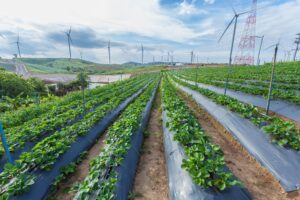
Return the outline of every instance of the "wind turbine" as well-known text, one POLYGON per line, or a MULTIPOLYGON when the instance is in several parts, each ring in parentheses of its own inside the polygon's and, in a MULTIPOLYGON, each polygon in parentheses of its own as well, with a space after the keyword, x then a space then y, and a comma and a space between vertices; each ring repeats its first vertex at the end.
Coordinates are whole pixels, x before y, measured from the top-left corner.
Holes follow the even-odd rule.
POLYGON ((236 13, 236 12, 232 7, 234 14, 234 15, 232 19, 229 24, 228 24, 226 28, 219 39, 218 41, 219 43, 227 31, 228 29, 232 24, 234 21, 234 28, 232 37, 231 46, 230 54, 229 59, 229 63, 227 76, 225 86, 224 95, 226 95, 228 84, 230 71, 232 63, 232 56, 234 44, 235 37, 236 33, 236 29, 237 25, 238 17, 244 14, 251 12, 251 11, 244 12, 240 13, 236 13))
POLYGON ((194 56, 194 51, 192 49, 191 54, 191 64, 193 64, 194 56))
POLYGON ((142 60, 142 65, 144 62, 144 48, 142 44, 141 45, 142 60))
POLYGON ((15 42, 17 45, 19 57, 21 58, 20 46, 20 42, 19 33, 18 34, 17 41, 15 42))
POLYGON ((83 58, 83 53, 80 49, 79 52, 81 61, 83 58))
POLYGON ((109 64, 111 64, 111 53, 110 48, 111 50, 110 43, 110 39, 108 42, 108 54, 109 64))
POLYGON ((71 43, 74 43, 72 42, 71 33, 71 26, 68 32, 65 32, 66 35, 68 40, 69 54, 70 58, 69 56, 70 61, 72 57, 71 50, 71 43))

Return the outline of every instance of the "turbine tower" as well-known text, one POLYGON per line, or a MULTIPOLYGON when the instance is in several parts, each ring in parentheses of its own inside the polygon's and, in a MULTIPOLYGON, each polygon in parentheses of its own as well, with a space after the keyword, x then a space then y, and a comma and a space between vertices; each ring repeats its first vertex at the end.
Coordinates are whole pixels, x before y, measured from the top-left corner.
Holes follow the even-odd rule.
POLYGON ((17 41, 16 42, 19 56, 20 59, 21 57, 20 46, 20 42, 19 33, 18 34, 17 41))
POLYGON ((111 50, 110 43, 110 39, 108 42, 108 54, 109 64, 111 64, 111 55, 110 48, 111 50))
POLYGON ((144 48, 142 44, 141 45, 141 50, 142 56, 141 54, 142 58, 141 56, 142 62, 143 65, 144 63, 144 48))
POLYGON ((71 51, 71 43, 74 43, 72 42, 71 33, 71 26, 68 32, 65 32, 66 35, 68 40, 69 54, 69 58, 71 61, 72 56, 71 51))
POLYGON ((252 5, 251 11, 250 11, 246 21, 242 35, 240 39, 237 53, 234 59, 234 64, 243 65, 254 65, 255 44, 256 36, 255 37, 256 22, 256 18, 257 0, 253 0, 252 5))

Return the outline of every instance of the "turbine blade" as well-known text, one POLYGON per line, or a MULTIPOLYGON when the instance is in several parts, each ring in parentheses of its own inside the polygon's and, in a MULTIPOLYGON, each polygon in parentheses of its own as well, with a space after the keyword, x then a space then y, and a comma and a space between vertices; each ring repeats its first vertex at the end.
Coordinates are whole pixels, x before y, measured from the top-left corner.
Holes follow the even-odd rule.
POLYGON ((0 38, 1 36, 4 40, 6 38, 1 34, 0 33, 0 38))
POLYGON ((237 15, 237 13, 233 6, 231 4, 231 7, 235 15, 237 15))
POLYGON ((238 16, 252 12, 252 10, 248 10, 250 11, 247 11, 237 14, 238 16))
POLYGON ((218 42, 220 42, 224 35, 227 31, 229 27, 230 27, 233 22, 235 18, 235 15, 227 26, 226 28, 219 39, 218 42))
POLYGON ((70 25, 69 34, 71 34, 71 30, 72 32, 71 27, 70 25))
POLYGON ((278 44, 273 44, 275 45, 272 45, 264 49, 265 50, 269 49, 277 45, 278 44))

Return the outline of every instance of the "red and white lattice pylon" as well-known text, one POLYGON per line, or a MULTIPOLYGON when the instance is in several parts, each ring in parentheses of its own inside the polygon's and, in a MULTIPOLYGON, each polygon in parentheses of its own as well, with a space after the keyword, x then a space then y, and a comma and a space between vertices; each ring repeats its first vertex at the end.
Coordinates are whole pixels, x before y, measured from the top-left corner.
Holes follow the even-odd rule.
POLYGON ((253 0, 252 8, 251 11, 248 16, 246 21, 242 35, 240 39, 237 53, 234 59, 234 64, 241 65, 254 65, 255 44, 256 38, 255 34, 256 24, 256 16, 257 0, 253 0))

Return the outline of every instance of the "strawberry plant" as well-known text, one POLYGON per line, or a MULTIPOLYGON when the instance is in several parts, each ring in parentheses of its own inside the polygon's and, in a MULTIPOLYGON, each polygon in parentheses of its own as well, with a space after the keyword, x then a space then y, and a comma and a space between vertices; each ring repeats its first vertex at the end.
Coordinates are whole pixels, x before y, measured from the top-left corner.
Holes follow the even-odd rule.
POLYGON ((155 80, 147 89, 147 90, 136 99, 133 103, 128 106, 118 119, 108 130, 105 148, 96 158, 91 161, 89 173, 85 180, 78 185, 75 186, 73 190, 78 191, 74 199, 87 199, 90 197, 104 199, 115 199, 115 193, 116 184, 118 179, 118 175, 115 170, 122 162, 127 152, 131 146, 131 139, 133 135, 138 129, 141 124, 141 117, 144 110, 156 84, 158 83, 155 80))
POLYGON ((197 120, 182 100, 178 96, 174 87, 167 79, 163 79, 162 86, 162 99, 164 112, 167 112, 167 126, 169 130, 174 132, 174 140, 178 141, 182 146, 187 157, 182 163, 182 168, 188 171, 194 182, 203 188, 213 188, 221 191, 235 185, 240 185, 240 182, 236 180, 231 173, 224 170, 225 164, 223 153, 219 146, 211 143, 208 137, 204 132, 197 120))
MULTIPOLYGON (((75 142, 78 137, 88 134, 90 129, 97 123, 102 120, 104 116, 114 109, 123 101, 138 91, 142 86, 147 84, 142 82, 137 85, 133 82, 131 88, 117 96, 115 94, 108 102, 98 107, 95 111, 91 112, 86 115, 82 119, 75 123, 69 126, 64 127, 62 130, 56 132, 50 136, 39 142, 38 142, 30 152, 25 152, 21 155, 19 159, 15 161, 16 166, 15 164, 12 168, 11 165, 6 165, 3 171, 0 175, 0 198, 15 195, 21 193, 26 190, 19 188, 21 189, 16 188, 12 189, 16 182, 24 182, 22 178, 24 176, 31 176, 30 170, 31 171, 35 169, 47 170, 51 170, 52 166, 60 156, 69 149, 71 144, 75 142)), ((142 78, 148 81, 153 77, 149 75, 142 78)), ((29 188, 31 184, 25 184, 29 188)), ((113 93, 116 91, 112 91, 113 93)))
POLYGON ((225 106, 230 110, 234 112, 238 113, 243 117, 250 120, 254 124, 262 129, 266 133, 270 135, 272 142, 276 143, 279 145, 287 147, 299 151, 300 149, 300 131, 296 129, 295 125, 291 122, 285 121, 277 117, 267 116, 261 113, 258 108, 254 106, 249 104, 243 103, 235 99, 228 96, 221 95, 215 92, 189 84, 173 76, 173 80, 180 84, 190 88, 213 100, 216 103, 225 106))

